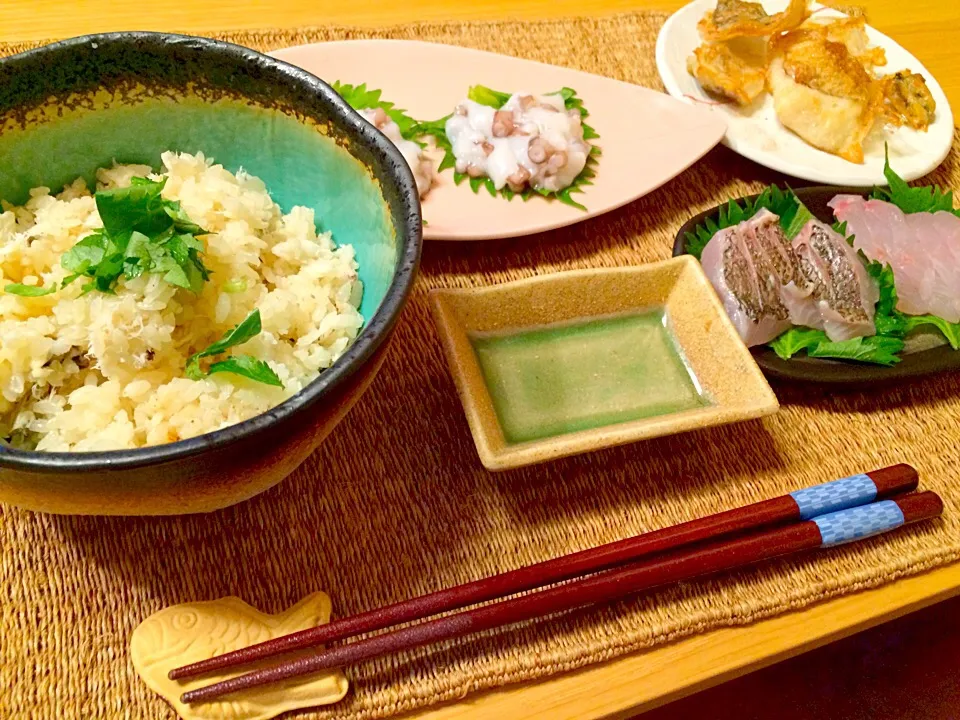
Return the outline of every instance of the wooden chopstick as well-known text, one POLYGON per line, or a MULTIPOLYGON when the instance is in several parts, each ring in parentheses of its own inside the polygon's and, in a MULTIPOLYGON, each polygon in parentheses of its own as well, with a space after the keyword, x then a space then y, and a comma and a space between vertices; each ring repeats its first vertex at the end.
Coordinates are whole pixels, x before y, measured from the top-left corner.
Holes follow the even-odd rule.
POLYGON ((340 640, 555 583, 696 543, 715 540, 748 531, 809 518, 816 515, 868 503, 876 499, 915 490, 918 484, 918 472, 907 464, 898 464, 881 469, 828 482, 778 497, 586 550, 383 607, 174 669, 169 674, 170 679, 181 679, 220 670, 231 669, 267 658, 340 640))
POLYGON ((277 665, 184 693, 180 699, 186 704, 206 702, 231 693, 329 669, 353 664, 385 655, 590 605, 619 599, 653 587, 745 566, 759 561, 814 548, 834 546, 891 530, 905 524, 939 516, 943 508, 942 500, 935 493, 927 491, 903 496, 818 516, 813 519, 699 547, 682 549, 647 561, 609 570, 532 594, 477 608, 293 659, 277 665))

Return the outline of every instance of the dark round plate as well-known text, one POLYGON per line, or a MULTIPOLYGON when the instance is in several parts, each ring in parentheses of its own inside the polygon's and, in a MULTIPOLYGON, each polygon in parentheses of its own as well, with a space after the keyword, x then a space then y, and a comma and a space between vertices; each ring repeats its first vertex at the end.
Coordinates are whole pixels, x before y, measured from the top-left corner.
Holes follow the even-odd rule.
MULTIPOLYGON (((811 358, 804 355, 788 360, 781 359, 767 346, 752 347, 754 357, 766 376, 771 379, 794 382, 813 383, 835 387, 857 388, 862 386, 896 382, 941 372, 960 369, 960 352, 946 346, 903 355, 902 361, 895 366, 887 367, 834 360, 811 358)), ((827 223, 832 223, 835 217, 827 204, 837 194, 856 194, 865 196, 869 191, 859 188, 819 186, 795 190, 797 195, 816 218, 827 223)), ((708 216, 718 216, 720 205, 692 218, 680 228, 675 240, 673 256, 684 254, 685 233, 690 232, 708 216)))

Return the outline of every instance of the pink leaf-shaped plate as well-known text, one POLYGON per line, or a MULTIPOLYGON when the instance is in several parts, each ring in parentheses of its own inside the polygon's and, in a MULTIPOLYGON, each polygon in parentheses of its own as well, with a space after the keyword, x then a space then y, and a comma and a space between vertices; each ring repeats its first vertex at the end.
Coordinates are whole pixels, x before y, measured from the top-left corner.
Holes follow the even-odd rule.
POLYGON ((451 113, 472 85, 480 84, 507 92, 549 93, 568 86, 577 92, 590 114, 587 121, 601 136, 595 143, 602 149, 593 183, 572 197, 587 208, 586 212, 542 196, 529 199, 492 197, 482 188, 475 194, 467 183, 455 186, 452 170, 446 170, 423 201, 424 238, 442 240, 474 240, 514 237, 556 229, 613 210, 653 191, 697 161, 720 141, 726 129, 725 117, 701 107, 692 106, 651 89, 579 71, 466 48, 413 41, 387 40, 359 40, 323 43, 288 48, 271 53, 274 57, 300 67, 328 82, 361 83, 383 91, 382 99, 396 104, 417 120, 434 120, 451 113))

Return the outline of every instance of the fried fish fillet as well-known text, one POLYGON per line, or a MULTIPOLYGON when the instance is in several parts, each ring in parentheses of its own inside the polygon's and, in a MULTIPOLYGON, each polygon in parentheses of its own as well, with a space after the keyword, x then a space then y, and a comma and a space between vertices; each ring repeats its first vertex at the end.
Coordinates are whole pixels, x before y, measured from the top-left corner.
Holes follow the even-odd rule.
POLYGON ((697 48, 687 61, 687 70, 705 90, 715 95, 730 99, 742 105, 748 105, 765 91, 766 79, 766 41, 760 38, 738 38, 730 41, 713 43, 705 43, 697 48))
POLYGON ((739 37, 765 37, 798 27, 808 16, 807 0, 792 0, 785 11, 771 15, 767 14, 760 3, 737 0, 718 0, 717 5, 712 13, 707 13, 697 25, 702 37, 709 42, 717 42, 739 37))
POLYGON ((843 43, 829 40, 826 28, 793 31, 772 40, 768 84, 779 121, 811 145, 855 163, 863 163, 863 141, 872 129, 882 106, 883 88, 843 43))

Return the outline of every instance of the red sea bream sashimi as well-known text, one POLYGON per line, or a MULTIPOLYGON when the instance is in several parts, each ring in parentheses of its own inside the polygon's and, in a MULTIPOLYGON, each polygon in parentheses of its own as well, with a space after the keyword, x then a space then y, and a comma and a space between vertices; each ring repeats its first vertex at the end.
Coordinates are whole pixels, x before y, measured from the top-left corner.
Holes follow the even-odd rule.
POLYGON ((821 222, 810 219, 791 243, 800 260, 800 267, 812 287, 808 309, 802 317, 792 311, 791 318, 795 324, 824 330, 832 342, 841 341, 875 334, 874 317, 876 304, 879 298, 879 289, 854 250, 843 237, 821 222))
POLYGON ((879 200, 869 200, 853 195, 839 195, 829 202, 838 220, 847 223, 847 232, 854 236, 854 246, 869 258, 890 265, 893 271, 899 300, 897 309, 908 314, 932 314, 953 322, 960 322, 960 217, 944 211, 934 213, 922 212, 906 214, 894 204, 879 200))
POLYGON ((765 344, 791 327, 789 312, 780 295, 780 289, 789 279, 776 277, 781 258, 779 253, 768 254, 764 249, 777 241, 766 243, 761 240, 768 235, 779 233, 782 238, 779 243, 789 247, 789 243, 779 229, 777 216, 764 209, 752 218, 738 225, 718 231, 707 244, 701 255, 702 267, 722 302, 727 313, 744 342, 749 346, 765 344))

